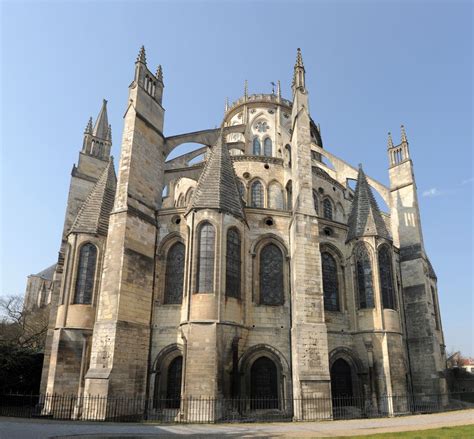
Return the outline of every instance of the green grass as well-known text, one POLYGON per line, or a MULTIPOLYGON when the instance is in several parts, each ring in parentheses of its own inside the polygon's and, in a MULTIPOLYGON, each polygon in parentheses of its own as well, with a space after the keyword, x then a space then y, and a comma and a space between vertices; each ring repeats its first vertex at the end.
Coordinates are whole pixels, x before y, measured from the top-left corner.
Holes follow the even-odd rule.
POLYGON ((383 439, 394 438, 417 439, 436 439, 440 438, 469 439, 474 439, 474 424, 472 425, 449 427, 445 427, 437 429, 433 429, 413 431, 392 433, 384 433, 371 435, 357 436, 350 436, 353 438, 364 438, 383 439))

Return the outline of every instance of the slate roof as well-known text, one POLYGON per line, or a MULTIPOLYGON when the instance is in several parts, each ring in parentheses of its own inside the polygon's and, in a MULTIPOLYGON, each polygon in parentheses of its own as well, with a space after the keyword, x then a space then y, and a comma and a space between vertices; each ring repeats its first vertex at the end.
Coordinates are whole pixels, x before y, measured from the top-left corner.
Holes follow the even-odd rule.
POLYGON ((92 132, 93 135, 101 139, 109 140, 109 126, 107 112, 107 101, 103 98, 103 103, 92 132))
POLYGON ((112 210, 113 206, 116 188, 116 177, 112 157, 93 188, 81 207, 77 216, 74 221, 72 226, 69 232, 107 235, 110 214, 112 210))
POLYGON ((229 213, 239 218, 244 218, 244 213, 240 196, 237 185, 235 173, 230 155, 227 146, 223 141, 223 131, 222 129, 217 142, 211 149, 207 160, 199 179, 190 204, 189 210, 213 209, 229 213))
POLYGON ((43 278, 41 279, 49 280, 51 281, 56 268, 56 264, 53 264, 53 265, 33 275, 33 276, 43 278))
POLYGON ((387 230, 386 225, 382 217, 376 201, 361 165, 359 167, 357 183, 348 222, 348 232, 347 241, 362 236, 377 236, 391 240, 390 234, 387 230))

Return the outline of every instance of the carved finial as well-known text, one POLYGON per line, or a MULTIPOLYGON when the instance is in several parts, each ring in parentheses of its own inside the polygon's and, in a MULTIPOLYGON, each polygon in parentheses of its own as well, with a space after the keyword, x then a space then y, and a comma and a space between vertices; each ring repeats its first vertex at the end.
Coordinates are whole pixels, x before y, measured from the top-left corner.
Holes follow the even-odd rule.
POLYGON ((156 72, 156 75, 155 75, 158 81, 163 82, 163 74, 162 67, 163 66, 159 65, 156 72))
POLYGON ((145 47, 142 45, 140 49, 139 54, 138 54, 136 62, 140 62, 146 65, 146 58, 145 47))
POLYGON ((277 83, 277 95, 278 99, 281 99, 281 87, 280 80, 278 80, 277 83))
POLYGON ((85 129, 85 133, 88 134, 92 134, 93 126, 93 119, 91 116, 88 121, 87 125, 85 129))
POLYGON ((392 137, 390 132, 388 132, 388 136, 387 147, 389 148, 393 148, 393 142, 392 137))
POLYGON ((295 67, 302 67, 304 68, 302 56, 301 50, 299 47, 297 50, 297 57, 295 67))
POLYGON ((248 82, 246 79, 244 82, 244 97, 246 101, 248 97, 248 82))
POLYGON ((405 129, 404 125, 401 125, 401 138, 402 142, 406 142, 407 144, 407 138, 405 129))

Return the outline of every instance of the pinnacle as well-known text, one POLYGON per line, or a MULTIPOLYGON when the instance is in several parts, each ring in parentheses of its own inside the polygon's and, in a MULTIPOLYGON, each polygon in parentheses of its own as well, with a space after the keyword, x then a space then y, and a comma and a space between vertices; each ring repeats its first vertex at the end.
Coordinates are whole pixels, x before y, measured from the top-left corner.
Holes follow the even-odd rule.
POLYGON ((88 121, 87 125, 85 129, 85 133, 88 134, 92 134, 93 126, 93 119, 91 116, 88 121))
POLYGON ((156 75, 155 75, 158 81, 163 82, 163 74, 162 67, 163 66, 159 65, 156 72, 156 75))
POLYGON ((301 50, 299 47, 297 50, 297 57, 295 67, 300 67, 304 68, 302 56, 301 50))
POLYGON ((390 132, 388 132, 388 136, 387 145, 388 149, 393 148, 393 142, 392 137, 390 132))
POLYGON ((401 138, 402 142, 407 142, 407 137, 404 125, 401 125, 401 138))
POLYGON ((145 47, 142 45, 140 49, 139 53, 137 57, 136 62, 140 62, 146 65, 146 58, 145 47))
POLYGON ((101 139, 107 139, 109 128, 108 118, 107 113, 107 100, 103 99, 103 103, 95 124, 93 130, 93 135, 101 139))

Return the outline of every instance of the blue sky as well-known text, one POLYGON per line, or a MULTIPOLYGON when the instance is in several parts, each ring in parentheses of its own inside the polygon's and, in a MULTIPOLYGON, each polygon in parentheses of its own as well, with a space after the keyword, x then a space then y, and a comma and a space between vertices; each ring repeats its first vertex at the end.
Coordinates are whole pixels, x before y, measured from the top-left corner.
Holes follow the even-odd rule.
POLYGON ((429 1, 183 2, 33 2, 10 1, 1 3, 1 274, 0 295, 23 293, 27 275, 56 262, 71 169, 81 147, 83 131, 89 117, 98 114, 102 98, 109 99, 109 118, 113 132, 113 153, 118 161, 123 117, 138 48, 144 43, 150 68, 162 63, 165 81, 165 135, 214 127, 221 123, 225 97, 235 100, 243 93, 243 80, 248 79, 250 93, 271 92, 270 81, 282 80, 283 96, 289 98, 293 64, 297 47, 302 47, 313 119, 320 124, 326 149, 353 164, 363 163, 366 173, 387 184, 386 131, 392 131, 395 143, 399 141, 399 125, 405 123, 417 180, 426 248, 439 278, 440 304, 448 350, 460 350, 473 356, 473 266, 472 45, 472 3, 468 1, 429 1))

